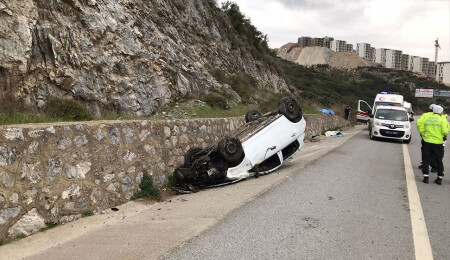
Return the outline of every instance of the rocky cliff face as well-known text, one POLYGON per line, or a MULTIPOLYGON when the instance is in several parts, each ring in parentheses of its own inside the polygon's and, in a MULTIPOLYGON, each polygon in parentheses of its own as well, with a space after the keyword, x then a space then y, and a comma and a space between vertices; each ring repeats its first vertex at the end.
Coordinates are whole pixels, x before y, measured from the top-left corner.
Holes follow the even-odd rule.
POLYGON ((224 13, 217 8, 214 0, 121 0, 113 1, 91 0, 24 0, 18 1, 0 0, 0 88, 3 93, 11 92, 25 100, 28 105, 37 108, 42 107, 50 96, 65 97, 72 97, 87 105, 97 114, 110 110, 126 112, 139 116, 149 115, 169 103, 183 98, 189 95, 198 97, 215 88, 230 88, 216 81, 209 72, 207 68, 217 68, 231 74, 244 72, 257 80, 262 91, 277 92, 288 89, 285 81, 262 61, 253 58, 251 54, 240 48, 233 48, 231 42, 235 36, 224 13))

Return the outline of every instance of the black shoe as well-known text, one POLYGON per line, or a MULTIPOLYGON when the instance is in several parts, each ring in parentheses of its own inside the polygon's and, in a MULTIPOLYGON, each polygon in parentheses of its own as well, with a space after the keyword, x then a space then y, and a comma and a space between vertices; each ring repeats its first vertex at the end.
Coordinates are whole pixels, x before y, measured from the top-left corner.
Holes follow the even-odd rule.
POLYGON ((431 170, 432 173, 434 173, 438 172, 437 168, 432 167, 431 170))
POLYGON ((424 177, 423 182, 427 184, 429 183, 429 177, 424 177))
POLYGON ((437 178, 435 181, 436 184, 441 185, 442 185, 442 179, 441 178, 437 178))
POLYGON ((420 169, 422 169, 423 165, 422 163, 417 167, 420 169))

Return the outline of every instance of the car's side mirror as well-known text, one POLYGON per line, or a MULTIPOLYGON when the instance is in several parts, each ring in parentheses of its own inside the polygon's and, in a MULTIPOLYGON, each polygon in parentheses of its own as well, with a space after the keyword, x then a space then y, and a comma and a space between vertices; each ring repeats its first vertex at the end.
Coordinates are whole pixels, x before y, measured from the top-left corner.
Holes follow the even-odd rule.
POLYGON ((374 115, 373 114, 369 114, 370 119, 371 118, 374 118, 374 115))
POLYGON ((414 119, 415 118, 411 117, 410 116, 409 121, 413 122, 411 121, 414 121, 414 119))

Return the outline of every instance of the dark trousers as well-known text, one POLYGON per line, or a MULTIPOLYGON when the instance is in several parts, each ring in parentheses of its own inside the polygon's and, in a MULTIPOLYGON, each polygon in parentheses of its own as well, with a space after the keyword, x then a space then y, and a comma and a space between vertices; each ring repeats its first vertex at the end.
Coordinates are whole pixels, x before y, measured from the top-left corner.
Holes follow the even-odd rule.
MULTIPOLYGON (((423 139, 421 139, 421 154, 422 164, 423 166, 424 158, 424 143, 425 143, 423 139)), ((440 159, 436 158, 433 158, 431 162, 430 161, 430 166, 434 169, 438 168, 437 167, 437 161, 440 159)), ((442 158, 444 154, 445 153, 443 153, 442 158)), ((444 149, 443 150, 444 152, 444 149)))
POLYGON ((423 143, 423 153, 422 151, 423 162, 422 171, 424 175, 428 176, 429 171, 429 167, 431 163, 435 162, 438 173, 438 176, 443 176, 444 174, 443 159, 444 150, 444 146, 441 144, 435 144, 424 142, 423 143))

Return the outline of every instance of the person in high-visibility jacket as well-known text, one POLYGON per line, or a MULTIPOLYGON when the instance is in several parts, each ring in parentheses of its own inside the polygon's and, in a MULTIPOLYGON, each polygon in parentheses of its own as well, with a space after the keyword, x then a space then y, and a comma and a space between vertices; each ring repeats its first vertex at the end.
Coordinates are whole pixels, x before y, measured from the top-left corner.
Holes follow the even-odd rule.
MULTIPOLYGON (((421 159, 422 159, 418 168, 421 169, 422 169, 423 165, 423 151, 424 141, 422 137, 421 138, 421 159)), ((433 107, 437 105, 435 104, 431 104, 429 107, 430 111, 428 112, 424 112, 426 113, 422 114, 422 116, 421 118, 425 116, 429 116, 426 114, 433 114, 433 107)), ((436 168, 435 164, 433 162, 432 165, 431 163, 432 167, 432 168, 436 168)), ((420 118, 419 119, 420 121, 420 118)))
POLYGON ((424 142, 423 151, 423 164, 422 171, 424 179, 423 180, 424 183, 428 183, 429 175, 429 164, 435 159, 437 164, 438 178, 434 181, 441 186, 444 173, 444 169, 442 159, 443 159, 444 145, 443 147, 444 139, 449 135, 449 124, 446 118, 442 116, 443 114, 443 108, 437 105, 433 107, 433 113, 426 113, 421 116, 417 122, 417 126, 418 130, 421 135, 424 142))

